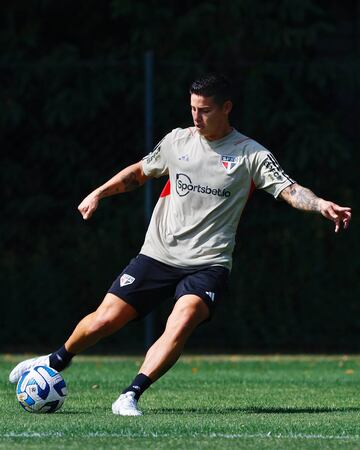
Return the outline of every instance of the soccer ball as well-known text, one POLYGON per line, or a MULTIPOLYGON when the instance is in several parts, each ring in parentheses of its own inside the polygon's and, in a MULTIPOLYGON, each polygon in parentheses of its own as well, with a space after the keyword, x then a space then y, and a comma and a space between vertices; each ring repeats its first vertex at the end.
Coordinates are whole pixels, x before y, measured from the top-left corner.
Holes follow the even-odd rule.
POLYGON ((37 366, 29 370, 25 371, 19 380, 17 385, 16 392, 17 398, 20 404, 26 411, 34 413, 50 413, 54 412, 60 408, 64 402, 67 392, 67 388, 64 380, 60 374, 55 370, 46 366, 37 366))

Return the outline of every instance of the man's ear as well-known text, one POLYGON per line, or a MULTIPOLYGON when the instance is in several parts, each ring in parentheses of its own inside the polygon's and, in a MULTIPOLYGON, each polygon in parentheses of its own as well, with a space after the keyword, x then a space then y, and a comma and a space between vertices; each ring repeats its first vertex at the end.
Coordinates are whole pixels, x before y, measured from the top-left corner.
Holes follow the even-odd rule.
POLYGON ((223 107, 223 111, 227 114, 229 114, 231 112, 233 105, 232 101, 230 100, 228 100, 224 102, 223 107))

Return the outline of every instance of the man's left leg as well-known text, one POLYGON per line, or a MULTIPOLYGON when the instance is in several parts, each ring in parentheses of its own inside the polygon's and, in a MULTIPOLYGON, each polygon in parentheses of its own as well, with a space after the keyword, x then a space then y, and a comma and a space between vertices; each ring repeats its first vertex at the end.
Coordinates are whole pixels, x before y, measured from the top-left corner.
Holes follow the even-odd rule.
POLYGON ((179 298, 174 307, 172 312, 168 318, 164 333, 161 336, 150 348, 147 353, 138 374, 128 388, 126 388, 117 400, 113 403, 112 408, 114 414, 125 415, 139 415, 143 414, 137 408, 137 402, 143 392, 155 381, 168 371, 173 366, 180 356, 187 340, 196 327, 208 318, 210 313, 208 307, 202 298, 196 295, 188 294, 179 298))

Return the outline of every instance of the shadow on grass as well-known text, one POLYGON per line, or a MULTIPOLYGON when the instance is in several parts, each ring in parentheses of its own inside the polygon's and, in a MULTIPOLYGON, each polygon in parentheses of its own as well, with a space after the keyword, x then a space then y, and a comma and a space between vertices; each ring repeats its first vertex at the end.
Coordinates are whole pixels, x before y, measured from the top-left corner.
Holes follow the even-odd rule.
POLYGON ((346 413, 351 412, 360 412, 360 407, 305 407, 301 408, 291 407, 257 407, 241 408, 237 407, 221 408, 190 408, 152 408, 147 411, 157 414, 187 414, 191 413, 200 414, 231 414, 235 413, 254 414, 310 414, 333 413, 342 412, 346 413))

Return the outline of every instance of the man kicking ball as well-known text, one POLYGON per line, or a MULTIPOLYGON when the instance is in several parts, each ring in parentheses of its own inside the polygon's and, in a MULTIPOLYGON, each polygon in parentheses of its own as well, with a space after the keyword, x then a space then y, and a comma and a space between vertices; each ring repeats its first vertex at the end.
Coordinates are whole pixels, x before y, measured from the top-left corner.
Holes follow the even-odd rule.
POLYGON ((105 337, 119 330, 132 320, 143 317, 169 297, 173 297, 175 303, 163 333, 148 351, 139 372, 129 386, 125 388, 112 406, 112 413, 127 416, 142 415, 137 402, 147 388, 169 370, 180 356, 188 338, 200 324, 210 319, 227 283, 231 267, 236 231, 242 212, 251 192, 255 188, 264 190, 273 196, 284 200, 297 209, 318 213, 335 223, 335 232, 348 227, 351 217, 351 209, 320 198, 291 179, 281 168, 272 154, 257 142, 243 135, 230 125, 229 117, 232 107, 231 85, 226 78, 216 74, 209 74, 193 82, 190 89, 190 98, 193 126, 185 129, 176 128, 165 136, 150 154, 140 161, 124 169, 85 198, 78 208, 84 219, 89 220, 101 201, 105 197, 130 191, 144 184, 149 178, 167 176, 168 180, 155 208, 140 252, 118 276, 97 309, 81 320, 63 346, 53 353, 21 362, 10 372, 9 380, 15 384, 24 372, 35 365, 46 365, 60 371, 66 368, 74 357, 105 337))

